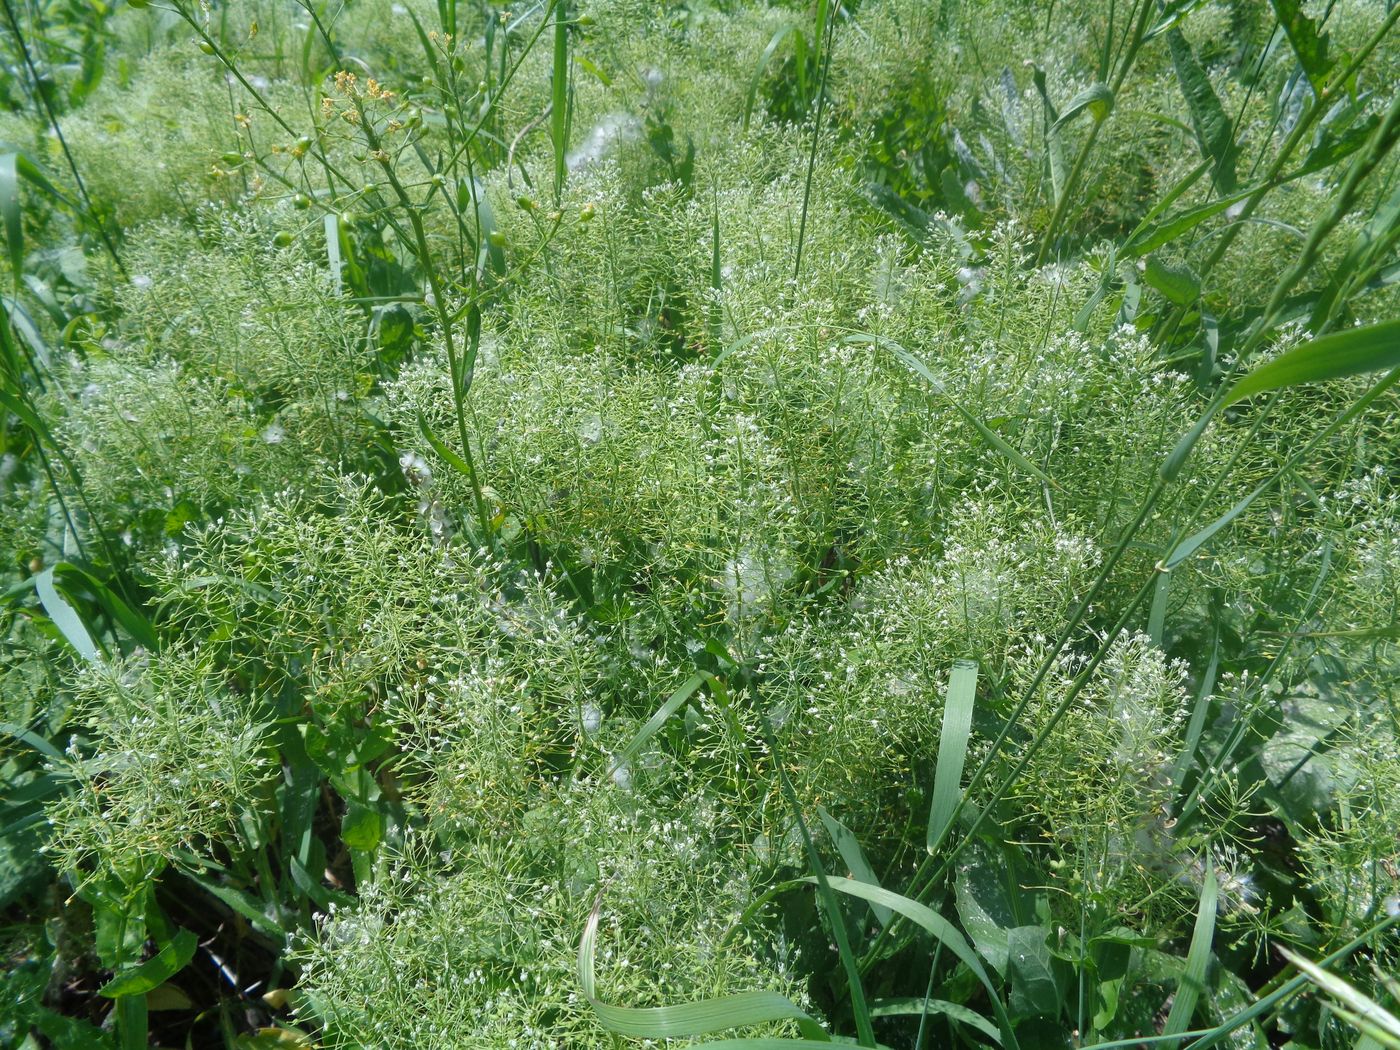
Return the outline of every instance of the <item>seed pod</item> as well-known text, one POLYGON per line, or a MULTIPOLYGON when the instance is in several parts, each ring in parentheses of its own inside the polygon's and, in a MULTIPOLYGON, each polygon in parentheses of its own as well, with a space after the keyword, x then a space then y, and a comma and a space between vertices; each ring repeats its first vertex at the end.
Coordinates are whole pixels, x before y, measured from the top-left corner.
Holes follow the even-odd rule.
POLYGON ((215 48, 208 40, 201 40, 198 45, 200 50, 207 55, 215 55, 215 48))
POLYGON ((594 204, 590 202, 583 205, 580 211, 579 217, 582 222, 589 222, 596 216, 596 209, 594 204))
POLYGON ((242 163, 244 159, 243 154, 233 151, 222 153, 221 158, 224 163, 231 166, 236 166, 242 163))
POLYGON ((505 236, 501 231, 493 230, 488 236, 488 240, 491 246, 499 248, 503 248, 507 242, 505 236))
POLYGON ((279 248, 284 248, 291 245, 294 239, 292 234, 287 231, 280 231, 273 237, 273 244, 279 248))
POLYGON ((292 201, 293 206, 299 210, 306 210, 311 206, 312 202, 311 198, 305 194, 298 193, 293 196, 292 201))

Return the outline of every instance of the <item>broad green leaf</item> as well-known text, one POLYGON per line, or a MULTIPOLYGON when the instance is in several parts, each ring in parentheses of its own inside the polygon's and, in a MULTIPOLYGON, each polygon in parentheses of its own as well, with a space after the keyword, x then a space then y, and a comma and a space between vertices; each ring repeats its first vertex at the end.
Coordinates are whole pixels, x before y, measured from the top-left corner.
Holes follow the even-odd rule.
POLYGON ((1205 879, 1200 898, 1198 912, 1192 938, 1173 1000, 1172 1006, 1162 1030, 1163 1035, 1178 1035, 1187 1032, 1201 992, 1206 986, 1207 969, 1210 961, 1217 911, 1218 883, 1209 858, 1205 858, 1205 879))
POLYGON ((99 989, 99 994, 108 998, 118 998, 127 996, 144 995, 159 986, 179 972, 192 958, 198 946, 198 938, 191 930, 181 929, 170 942, 153 957, 136 967, 118 974, 99 989))
POLYGON ((1008 977, 1011 989, 1010 1010, 1013 1017, 1054 1016, 1058 1014, 1063 996, 1054 975, 1054 961, 1047 947, 1048 930, 1040 926, 1020 926, 1008 930, 1008 977))
POLYGON ((375 850, 383 839, 385 824, 383 815, 375 808, 352 801, 347 804, 347 808, 342 821, 341 839, 351 849, 369 852, 375 850))
MULTIPOLYGON (((991 1005, 1001 1027, 1004 1045, 1012 1050, 1018 1046, 1011 1024, 998 992, 977 955, 959 931, 943 918, 926 906, 897 893, 849 879, 830 877, 828 881, 833 890, 883 905, 910 920, 930 934, 973 973, 987 991, 991 1005)), ((803 881, 816 882, 809 878, 803 881)))
POLYGON ((1400 366, 1400 320, 1392 320, 1338 332, 1308 341, 1257 367, 1233 386, 1223 400, 1222 408, 1260 393, 1292 386, 1390 369, 1400 366))
POLYGON ((971 730, 978 672, 977 662, 969 660, 958 660, 953 664, 945 697, 945 703, 926 839, 926 848, 931 855, 944 840, 957 812, 961 798, 961 782, 971 730))
POLYGON ((33 578, 37 595, 49 618, 76 652, 86 660, 93 663, 100 663, 99 651, 81 618, 72 605, 57 590, 54 579, 54 567, 50 567, 33 578))
POLYGON ((1321 95, 1328 72, 1335 62, 1327 55, 1329 40, 1327 35, 1320 32, 1313 19, 1304 14, 1302 0, 1269 0, 1295 54, 1315 93, 1321 95))
POLYGON ((1172 28, 1166 35, 1178 82, 1186 100, 1196 138, 1203 155, 1213 161, 1215 186, 1225 195, 1236 190, 1236 149, 1232 135, 1232 126, 1207 75, 1196 59, 1190 45, 1179 29, 1172 28))
POLYGON ((1164 263, 1158 256, 1154 255, 1148 258, 1143 275, 1144 282, 1164 296, 1169 301, 1180 306, 1190 306, 1199 298, 1201 289, 1199 281, 1187 266, 1164 263))
POLYGON ((1114 102, 1113 92, 1106 84, 1094 83, 1076 95, 1054 121, 1050 130, 1055 133, 1082 113, 1087 111, 1095 122, 1102 122, 1112 110, 1114 102))
MULTIPOLYGON (((756 991, 663 1007, 624 1007, 605 1003, 598 997, 594 972, 594 957, 602 900, 600 895, 590 915, 580 942, 577 964, 578 981, 583 994, 605 1027, 621 1035, 646 1039, 689 1038, 737 1027, 787 1020, 795 1021, 807 1040, 829 1046, 830 1038, 817 1022, 784 996, 776 992, 756 991)), ((775 1040, 778 1045, 791 1045, 789 1041, 775 1040)))

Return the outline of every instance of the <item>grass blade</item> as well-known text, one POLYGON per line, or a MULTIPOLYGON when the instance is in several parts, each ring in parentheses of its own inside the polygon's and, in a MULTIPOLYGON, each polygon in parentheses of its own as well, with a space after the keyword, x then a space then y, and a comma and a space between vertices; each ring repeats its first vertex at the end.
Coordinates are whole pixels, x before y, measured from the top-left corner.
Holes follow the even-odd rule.
POLYGON ((554 38, 551 95, 552 104, 551 121, 551 138, 554 154, 554 196, 557 207, 561 199, 567 170, 566 160, 569 128, 569 89, 568 76, 569 70, 567 0, 554 0, 552 7, 554 22, 554 38))
POLYGON ((613 760, 609 775, 637 755, 645 744, 676 711, 705 683, 712 678, 707 672, 697 672, 677 689, 671 695, 641 728, 628 744, 617 753, 613 760))
MULTIPOLYGON (((852 876, 860 881, 876 886, 881 884, 868 861, 855 835, 843 824, 830 815, 820 804, 817 808, 819 816, 831 837, 852 876)), ((881 905, 872 904, 871 908, 882 927, 888 925, 891 915, 889 909, 881 905)))
POLYGON ((1328 1004, 1330 1008, 1377 1042, 1391 1050, 1400 1050, 1400 1019, 1345 980, 1281 946, 1279 952, 1312 981, 1343 1005, 1328 1004))
MULTIPOLYGON (((998 992, 978 957, 962 934, 950 923, 928 907, 900 894, 851 879, 829 877, 828 882, 832 890, 886 906, 911 921, 934 937, 974 974, 986 990, 1001 1028, 1003 1045, 1014 1050, 1018 1047, 1014 1033, 998 992)), ((816 882, 811 877, 803 881, 816 882)))
POLYGON ((964 1006, 943 1000, 917 997, 882 999, 871 1004, 872 1017, 919 1016, 926 1014, 941 1014, 975 1029, 997 1043, 1001 1043, 1001 1033, 998 1027, 981 1015, 964 1006))
POLYGON ((766 69, 780 45, 788 34, 801 31, 793 24, 789 23, 776 31, 765 48, 751 78, 747 91, 741 129, 748 131, 759 85, 766 69))
POLYGON ((1222 402, 1222 408, 1260 393, 1292 386, 1400 367, 1400 320, 1391 320, 1331 334, 1305 343, 1254 369, 1233 386, 1222 402))
POLYGON ((926 839, 926 849, 932 855, 946 836, 955 818, 961 799, 961 781, 970 736, 979 665, 973 660, 958 660, 953 664, 945 696, 945 703, 926 839))
POLYGON ((78 612, 57 589, 54 578, 54 567, 50 567, 33 577, 37 595, 47 615, 73 649, 84 659, 92 663, 100 663, 101 659, 98 648, 78 612))
POLYGON ((757 991, 663 1007, 636 1008, 611 1005, 598 999, 594 969, 594 958, 602 900, 600 894, 590 915, 580 942, 577 965, 577 976, 583 994, 605 1027, 621 1035, 647 1039, 688 1038, 742 1026, 788 1020, 796 1022, 806 1039, 821 1045, 829 1045, 829 1037, 817 1022, 784 996, 775 992, 757 991))
POLYGON ((857 333, 844 337, 842 343, 877 345, 887 348, 902 360, 905 364, 928 382, 936 393, 942 397, 997 451, 1021 469, 1046 484, 1058 489, 1058 484, 988 427, 960 402, 920 359, 901 345, 888 338, 861 333, 857 333))
POLYGON ((1206 973, 1211 954, 1217 910, 1218 885, 1211 862, 1206 858, 1205 881, 1202 890, 1197 918, 1191 942, 1172 1005, 1163 1029, 1165 1035, 1181 1034, 1187 1031, 1201 992, 1206 987, 1206 973))

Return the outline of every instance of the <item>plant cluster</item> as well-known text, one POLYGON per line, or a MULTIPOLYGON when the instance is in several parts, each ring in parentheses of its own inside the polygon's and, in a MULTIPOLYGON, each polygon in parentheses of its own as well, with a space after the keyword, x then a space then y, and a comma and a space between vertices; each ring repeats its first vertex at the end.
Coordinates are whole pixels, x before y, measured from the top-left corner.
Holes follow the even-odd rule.
POLYGON ((1095 1047, 1397 1047, 1394 968, 1400 953, 1400 496, 1398 7, 1346 0, 732 2, 369 0, 0 0, 0 308, 0 1042, 17 1047, 597 1047, 623 1044, 1095 1047))

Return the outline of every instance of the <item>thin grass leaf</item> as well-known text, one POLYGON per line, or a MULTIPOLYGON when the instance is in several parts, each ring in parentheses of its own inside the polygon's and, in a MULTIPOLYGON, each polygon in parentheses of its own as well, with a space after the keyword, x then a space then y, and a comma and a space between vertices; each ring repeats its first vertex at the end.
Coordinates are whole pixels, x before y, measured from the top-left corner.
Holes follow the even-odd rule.
POLYGON ((462 456, 448 446, 433 433, 425 418, 419 412, 418 421, 420 433, 438 455, 446 462, 465 476, 470 477, 472 472, 470 467, 462 456))
POLYGON ((84 659, 92 663, 100 663, 102 658, 97 646, 78 612, 56 588, 53 566, 34 576, 34 586, 40 602, 49 618, 72 648, 84 659))
MULTIPOLYGON (((852 877, 878 887, 880 882, 864 854, 857 838, 844 824, 832 817, 826 809, 819 805, 817 809, 819 816, 836 846, 852 877)), ((871 904, 871 908, 882 927, 888 925, 891 915, 889 909, 881 905, 871 904)))
MULTIPOLYGON (((882 904, 913 922, 935 938, 974 974, 986 990, 1001 1029, 1003 1045, 1013 1050, 1019 1047, 998 991, 977 955, 962 934, 952 925, 928 907, 902 895, 850 879, 829 876, 828 881, 832 890, 869 901, 882 904)), ((815 879, 809 877, 803 881, 815 883, 815 879)))
POLYGON ((938 999, 914 997, 881 999, 871 1004, 872 1017, 919 1016, 926 1014, 941 1014, 977 1030, 997 1043, 1001 1043, 1001 1030, 986 1018, 965 1006, 938 999))
POLYGON ((961 782, 971 731, 979 664, 971 660, 958 660, 953 664, 945 696, 945 702, 926 838, 926 848, 931 856, 945 838, 954 820, 961 801, 961 782))
POLYGON ((1203 674, 1194 700, 1192 712, 1181 748, 1173 766, 1172 779, 1174 793, 1179 795, 1191 766, 1203 732, 1220 659, 1220 627, 1217 621, 1213 634, 1211 654, 1206 670, 1203 674))
POLYGON ((1223 514, 1208 525, 1177 545, 1162 563, 1163 570, 1167 572, 1184 562, 1213 537, 1247 510, 1260 495, 1272 486, 1274 479, 1269 479, 1258 486, 1223 514))
POLYGON ((856 333, 842 338, 842 343, 877 345, 887 348, 930 384, 935 393, 946 399, 950 406, 998 452, 1018 467, 1044 483, 1056 489, 1061 488, 1054 480, 1030 462, 966 408, 959 399, 950 394, 946 387, 922 361, 904 347, 890 339, 863 333, 856 333))
POLYGON ((609 775, 636 756, 650 739, 661 727, 702 685, 713 677, 706 672, 697 672, 678 688, 671 695, 641 728, 633 738, 614 756, 609 775))
POLYGON ((569 118, 569 82, 568 15, 567 0, 553 0, 554 37, 551 91, 551 140, 554 156, 554 195, 556 207, 561 200, 567 169, 567 157, 569 118))
POLYGON ((756 991, 663 1007, 638 1008, 617 1006, 603 1002, 598 996, 594 971, 594 960, 602 900, 601 894, 595 903, 580 941, 577 964, 577 975, 581 991, 604 1026, 621 1035, 645 1039, 690 1038, 731 1028, 789 1020, 794 1021, 804 1036, 815 1044, 830 1045, 830 1037, 815 1020, 784 996, 776 992, 756 991))
MULTIPOLYGON (((65 759, 61 752, 46 740, 24 727, 7 722, 0 722, 0 733, 10 736, 34 749, 56 763, 63 763, 65 759)), ((11 799, 13 802, 13 789, 11 789, 11 799)))
POLYGON ((1170 1011, 1162 1030, 1164 1035, 1180 1035, 1187 1031, 1202 990, 1206 987, 1206 974, 1210 959, 1217 912, 1218 884, 1213 868, 1207 858, 1204 884, 1202 889, 1197 917, 1192 938, 1170 1011))
POLYGON ((329 270, 331 274, 334 294, 338 296, 343 292, 342 279, 343 260, 341 254, 339 218, 335 212, 328 212, 324 217, 324 230, 327 249, 329 270))
POLYGON ((1051 176, 1052 204, 1058 205, 1061 198, 1066 177, 1067 167, 1062 140, 1059 134, 1059 114, 1048 94, 1047 80, 1044 71, 1037 65, 1033 71, 1033 82, 1041 99, 1046 122, 1046 132, 1045 136, 1046 150, 1051 176))
POLYGON ((1222 408, 1262 392, 1400 367, 1400 320, 1391 320, 1327 335, 1307 342, 1254 369, 1233 386, 1223 400, 1222 408))
POLYGON ((1280 945, 1278 950, 1285 958, 1337 1001, 1328 1007, 1377 1042, 1391 1050, 1400 1050, 1400 1019, 1345 980, 1280 945))
POLYGON ((1207 75, 1196 59, 1189 43, 1178 28, 1167 31, 1167 41, 1178 83, 1186 100, 1197 142, 1203 155, 1213 161, 1215 186, 1223 193, 1232 193, 1236 188, 1236 149, 1232 135, 1232 125, 1207 75))
POLYGON ((759 85, 768 65, 779 47, 788 34, 796 32, 800 38, 801 32, 796 25, 790 23, 779 28, 774 34, 762 53, 750 81, 746 96, 744 111, 742 121, 742 128, 746 133, 749 128, 759 85))
POLYGON ((100 579, 79 565, 68 562, 59 562, 52 567, 56 578, 58 574, 75 576, 81 579, 93 592, 96 599, 113 621, 119 624, 137 644, 149 650, 159 649, 159 639, 152 624, 146 616, 131 607, 100 579))
POLYGON ((1153 644, 1161 648, 1166 614, 1169 599, 1171 576, 1169 572, 1164 571, 1159 574, 1155 584, 1153 597, 1149 612, 1147 627, 1147 633, 1153 644))

